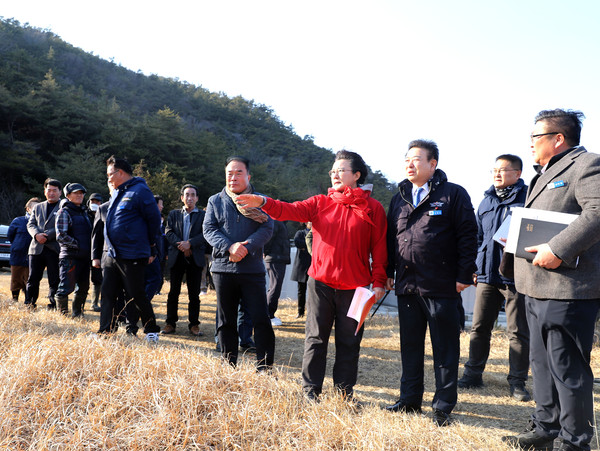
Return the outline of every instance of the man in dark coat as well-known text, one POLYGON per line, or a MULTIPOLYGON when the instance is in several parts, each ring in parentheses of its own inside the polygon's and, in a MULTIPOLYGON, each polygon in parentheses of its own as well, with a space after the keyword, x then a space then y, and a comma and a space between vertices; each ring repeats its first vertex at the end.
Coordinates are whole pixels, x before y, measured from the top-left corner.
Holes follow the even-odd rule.
POLYGON ((583 113, 577 111, 556 109, 541 111, 536 118, 531 138, 534 160, 541 170, 530 182, 525 208, 553 211, 578 215, 567 227, 548 241, 524 249, 536 255, 532 260, 515 257, 515 280, 517 290, 525 295, 527 314, 530 331, 530 357, 536 407, 527 430, 520 435, 503 437, 504 441, 515 447, 560 450, 589 450, 594 430, 593 375, 590 364, 595 322, 600 304, 600 155, 588 152, 579 145, 583 113))
POLYGON ((205 245, 202 228, 205 212, 196 206, 198 199, 198 190, 196 186, 187 183, 181 190, 181 200, 184 208, 170 211, 167 219, 166 236, 169 244, 167 265, 170 271, 170 289, 167 300, 167 313, 166 324, 161 333, 166 334, 171 334, 175 332, 178 319, 178 302, 184 275, 186 276, 186 282, 188 290, 188 327, 192 335, 197 336, 203 335, 199 328, 200 293, 202 270, 205 263, 204 251, 205 245))
POLYGON ((298 318, 303 317, 305 312, 307 283, 308 281, 308 271, 310 267, 312 259, 307 247, 306 237, 311 228, 311 223, 307 222, 306 228, 297 231, 294 237, 294 242, 296 249, 296 254, 292 269, 291 280, 296 281, 298 285, 298 318))
POLYGON ((493 185, 486 191, 477 213, 478 233, 477 286, 470 340, 469 359, 466 364, 463 376, 458 382, 460 388, 471 388, 483 386, 482 375, 489 355, 491 335, 501 307, 505 305, 507 332, 509 339, 509 373, 507 377, 511 395, 521 401, 530 401, 530 395, 525 386, 529 368, 529 331, 526 317, 524 296, 517 292, 513 280, 500 274, 499 268, 504 246, 493 239, 495 234, 501 225, 510 214, 510 207, 522 207, 526 198, 527 187, 521 178, 522 162, 518 156, 506 154, 498 156, 493 171, 493 185))
POLYGON ((388 281, 386 289, 394 289, 398 298, 402 368, 400 400, 386 408, 390 411, 420 412, 424 388, 424 347, 426 329, 429 324, 434 360, 436 388, 432 404, 434 422, 441 427, 450 424, 450 413, 456 404, 461 322, 459 311, 461 300, 460 292, 472 284, 476 268, 475 261, 477 250, 477 225, 471 201, 465 189, 458 185, 448 182, 445 174, 437 168, 439 153, 437 145, 432 141, 418 140, 411 142, 405 159, 407 179, 400 183, 398 192, 392 199, 388 213, 388 281))
POLYGON ((267 294, 267 301, 271 322, 273 326, 282 326, 282 320, 275 316, 278 307, 278 303, 285 277, 286 267, 291 261, 290 256, 290 246, 287 228, 284 221, 274 221, 274 228, 272 238, 264 245, 264 259, 267 273, 269 280, 269 288, 267 294))

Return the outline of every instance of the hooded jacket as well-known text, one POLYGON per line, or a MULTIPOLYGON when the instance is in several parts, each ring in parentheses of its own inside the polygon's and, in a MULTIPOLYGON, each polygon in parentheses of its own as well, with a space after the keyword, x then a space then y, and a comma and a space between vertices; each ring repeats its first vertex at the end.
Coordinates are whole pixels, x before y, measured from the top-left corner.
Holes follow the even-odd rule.
POLYGON ((395 290, 397 295, 417 294, 430 297, 457 297, 456 282, 472 285, 476 267, 475 262, 477 251, 477 223, 469 195, 461 186, 448 182, 444 172, 436 169, 430 182, 430 191, 415 208, 412 202, 412 183, 407 179, 399 184, 399 192, 392 198, 388 214, 388 277, 393 278, 395 273, 395 290))
POLYGON ((477 266, 477 281, 491 285, 514 284, 514 280, 502 276, 499 272, 499 267, 503 252, 503 246, 493 240, 493 236, 503 222, 510 214, 510 207, 522 207, 526 201, 527 187, 522 179, 519 179, 510 193, 505 199, 499 198, 493 185, 485 192, 484 197, 478 208, 477 215, 478 234, 477 239, 478 243, 477 266))

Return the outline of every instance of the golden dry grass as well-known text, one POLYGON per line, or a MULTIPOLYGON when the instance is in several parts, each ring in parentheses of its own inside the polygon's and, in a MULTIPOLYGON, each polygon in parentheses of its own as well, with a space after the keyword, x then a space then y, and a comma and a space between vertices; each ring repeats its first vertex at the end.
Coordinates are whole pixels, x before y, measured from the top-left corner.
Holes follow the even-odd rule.
MULTIPOLYGON (((330 377, 326 381, 326 393, 319 405, 304 401, 299 383, 304 331, 302 321, 295 319, 295 303, 283 300, 278 313, 285 325, 276 329, 276 369, 273 375, 257 374, 254 369, 254 355, 245 356, 236 370, 223 362, 214 351, 215 294, 203 297, 201 312, 204 337, 196 338, 188 334, 185 321, 181 321, 176 335, 161 338, 158 345, 149 345, 141 338, 130 337, 121 331, 111 339, 98 339, 92 334, 98 329, 98 314, 88 311, 84 320, 72 320, 40 308, 34 314, 8 299, 8 272, 1 271, 0 278, 0 449, 20 450, 83 449, 181 450, 186 449, 284 449, 319 450, 342 449, 379 450, 506 450, 499 437, 524 427, 534 403, 520 403, 507 396, 507 341, 502 331, 495 331, 483 390, 459 391, 459 402, 453 414, 456 423, 446 429, 434 426, 428 415, 389 414, 380 408, 398 397, 400 368, 397 318, 378 316, 368 322, 363 341, 356 395, 366 406, 356 413, 332 391, 330 377)), ((426 406, 432 399, 434 385, 431 352, 429 346, 426 358, 426 406)), ((162 326, 166 312, 166 295, 155 297, 154 306, 162 326)), ((462 364, 468 354, 468 334, 462 334, 462 364)), ((599 374, 600 349, 595 349, 592 357, 595 373, 599 374)), ((180 318, 186 318, 186 301, 180 304, 180 318)))

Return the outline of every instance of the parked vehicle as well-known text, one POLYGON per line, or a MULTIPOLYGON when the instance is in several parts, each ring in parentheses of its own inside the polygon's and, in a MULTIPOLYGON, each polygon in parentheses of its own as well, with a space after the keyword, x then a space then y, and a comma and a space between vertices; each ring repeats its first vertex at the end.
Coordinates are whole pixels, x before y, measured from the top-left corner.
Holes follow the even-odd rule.
POLYGON ((6 225, 0 225, 0 267, 9 267, 10 253, 11 242, 7 239, 8 228, 10 228, 6 225))

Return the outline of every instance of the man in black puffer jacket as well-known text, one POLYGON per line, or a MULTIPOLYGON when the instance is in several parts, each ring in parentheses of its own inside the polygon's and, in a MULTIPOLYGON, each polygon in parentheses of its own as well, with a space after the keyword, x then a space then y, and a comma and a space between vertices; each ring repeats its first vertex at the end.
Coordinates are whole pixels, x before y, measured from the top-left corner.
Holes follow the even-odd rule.
POLYGON ((398 299, 402 368, 400 400, 387 407, 387 411, 420 412, 424 389, 425 332, 429 325, 434 358, 436 389, 432 404, 434 422, 441 427, 450 424, 450 413, 457 402, 457 385, 460 350, 460 321, 461 292, 473 283, 477 245, 477 224, 469 195, 461 186, 448 182, 445 173, 438 169, 439 149, 433 141, 417 140, 410 143, 405 159, 407 179, 400 183, 399 192, 392 199, 388 213, 388 275, 387 290, 394 288, 398 299))
POLYGON ((90 281, 90 259, 92 226, 86 209, 83 202, 86 191, 83 185, 76 183, 68 183, 63 190, 66 197, 61 203, 60 208, 56 216, 56 221, 55 225, 57 241, 60 245, 59 264, 60 281, 56 296, 57 306, 63 315, 68 313, 68 296, 77 288, 73 303, 72 316, 77 317, 83 315, 83 307, 88 293, 90 281))

